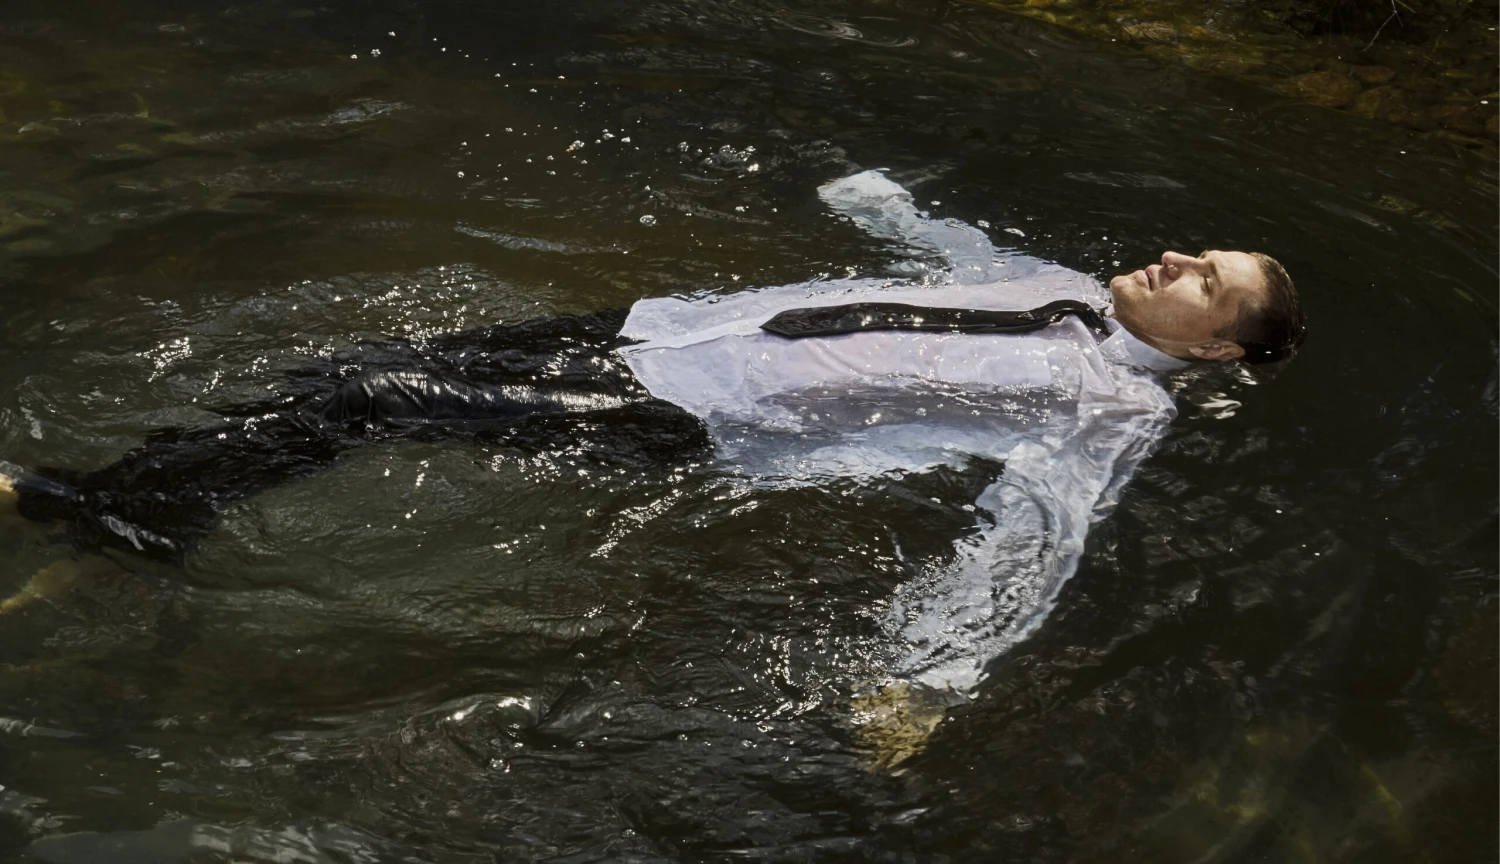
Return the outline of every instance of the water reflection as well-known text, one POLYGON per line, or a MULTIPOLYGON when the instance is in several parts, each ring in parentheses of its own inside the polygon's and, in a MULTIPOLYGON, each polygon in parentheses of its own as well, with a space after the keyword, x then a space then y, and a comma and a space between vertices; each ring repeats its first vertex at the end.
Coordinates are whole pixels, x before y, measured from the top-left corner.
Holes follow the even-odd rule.
MULTIPOLYGON (((1112 860, 1145 848, 1165 858, 1482 859, 1494 810, 1495 377, 1493 168, 1438 144, 1108 52, 982 8, 896 4, 445 7, 375 1, 333 12, 274 2, 211 17, 188 3, 96 4, 84 15, 19 1, 0 17, 0 278, 10 299, 0 320, 0 457, 28 464, 104 465, 155 426, 207 422, 214 407, 261 399, 286 370, 384 332, 425 336, 489 322, 622 306, 638 298, 883 271, 896 256, 824 214, 807 190, 854 167, 893 167, 939 215, 992 223, 992 236, 1097 274, 1162 247, 1248 246, 1276 251, 1299 280, 1316 331, 1303 357, 1270 385, 1218 374, 1185 385, 1182 418, 1111 517, 1092 532, 1083 566, 1045 626, 994 665, 977 698, 949 709, 926 753, 889 772, 869 772, 848 688, 897 585, 952 555, 984 471, 943 471, 875 483, 763 491, 705 472, 604 472, 567 453, 539 459, 485 448, 417 446, 359 454, 328 474, 237 506, 186 571, 134 563, 11 618, 0 635, 6 768, 0 843, 11 858, 145 860, 495 860, 717 857, 1112 860)), ((57 537, 5 533, 3 580, 12 588, 67 550, 57 537)))

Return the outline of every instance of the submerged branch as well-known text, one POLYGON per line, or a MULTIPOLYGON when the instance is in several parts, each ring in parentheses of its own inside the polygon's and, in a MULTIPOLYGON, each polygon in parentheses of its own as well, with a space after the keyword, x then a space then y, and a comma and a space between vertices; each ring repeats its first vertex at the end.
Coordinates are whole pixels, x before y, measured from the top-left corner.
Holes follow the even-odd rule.
MULTIPOLYGON (((1377 29, 1369 43, 1361 50, 1361 53, 1368 51, 1375 43, 1381 33, 1390 22, 1392 20, 1399 18, 1399 12, 1397 8, 1398 0, 1391 0, 1391 6, 1392 12, 1381 24, 1377 29)), ((1399 4, 1405 6, 1410 11, 1414 12, 1413 8, 1404 3, 1399 4)))

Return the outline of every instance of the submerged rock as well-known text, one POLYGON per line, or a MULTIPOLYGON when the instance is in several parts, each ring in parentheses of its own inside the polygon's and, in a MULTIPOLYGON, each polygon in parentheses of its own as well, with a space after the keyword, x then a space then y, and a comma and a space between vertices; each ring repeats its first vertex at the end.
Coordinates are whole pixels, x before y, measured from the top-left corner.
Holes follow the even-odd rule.
POLYGON ((1126 38, 1135 41, 1167 43, 1176 42, 1178 37, 1177 28, 1169 22, 1163 21, 1149 21, 1145 22, 1122 23, 1121 31, 1126 38))
POLYGON ((1476 136, 1483 134, 1485 118, 1480 115, 1473 104, 1451 102, 1431 108, 1428 113, 1434 125, 1462 134, 1476 136))
POLYGON ((1359 94, 1362 88, 1358 81, 1348 75, 1330 71, 1323 71, 1304 74, 1292 79, 1289 83, 1290 88, 1293 93, 1314 104, 1326 107, 1337 108, 1346 106, 1359 94))
POLYGON ((1227 38, 1227 35, 1215 30, 1204 26, 1194 25, 1190 25, 1183 29, 1183 35, 1187 38, 1204 42, 1220 42, 1227 38))
POLYGON ((1430 128, 1430 121, 1422 115, 1419 101, 1411 93, 1391 85, 1382 85, 1359 94, 1353 102, 1352 109, 1355 113, 1365 117, 1420 128, 1430 128))
POLYGON ((1395 76, 1395 71, 1385 66, 1373 65, 1371 66, 1353 66, 1350 70, 1351 74, 1365 85, 1377 85, 1389 83, 1395 76))
POLYGON ((1183 61, 1190 67, 1204 71, 1236 77, 1245 75, 1254 71, 1265 65, 1265 58, 1257 53, 1228 53, 1207 52, 1203 53, 1184 54, 1183 61))

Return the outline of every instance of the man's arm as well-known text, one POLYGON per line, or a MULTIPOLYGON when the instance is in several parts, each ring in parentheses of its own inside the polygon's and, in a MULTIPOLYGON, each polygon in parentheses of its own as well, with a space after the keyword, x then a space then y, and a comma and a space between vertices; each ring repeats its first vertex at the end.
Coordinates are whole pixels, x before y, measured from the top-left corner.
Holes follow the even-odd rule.
POLYGON ((1018 445, 1007 456, 1002 477, 983 492, 975 504, 989 516, 979 521, 977 532, 958 542, 954 559, 898 589, 888 623, 902 649, 894 665, 897 676, 932 687, 968 692, 982 679, 984 666, 1028 636, 1048 616, 1064 583, 1077 571, 1090 525, 1108 513, 1139 463, 1152 451, 1175 413, 1169 395, 1144 377, 1125 382, 1119 398, 1083 399, 1078 414, 1089 419, 1086 426, 1038 436, 1018 445))
POLYGON ((866 171, 826 184, 819 188, 819 195, 831 208, 846 216, 875 237, 897 241, 921 251, 936 254, 945 260, 951 271, 953 281, 964 285, 997 281, 1007 275, 1003 266, 997 260, 997 252, 985 232, 954 219, 938 220, 923 216, 914 204, 910 193, 878 171, 866 171))
POLYGON ((1007 301, 999 305, 987 305, 974 299, 938 301, 956 307, 1028 309, 1053 300, 1067 298, 1092 300, 1105 289, 1079 273, 1009 250, 996 250, 984 232, 956 220, 936 220, 920 215, 909 192, 877 171, 866 171, 821 186, 818 195, 834 210, 846 216, 877 238, 898 241, 915 251, 940 256, 950 268, 950 278, 902 284, 921 291, 927 298, 899 298, 885 292, 893 283, 876 279, 816 279, 805 283, 748 289, 725 295, 687 299, 679 297, 646 298, 634 304, 620 336, 641 341, 680 337, 728 322, 749 320, 791 305, 814 305, 855 302, 880 292, 888 302, 933 302, 927 292, 938 287, 959 288, 1009 281, 1007 301))

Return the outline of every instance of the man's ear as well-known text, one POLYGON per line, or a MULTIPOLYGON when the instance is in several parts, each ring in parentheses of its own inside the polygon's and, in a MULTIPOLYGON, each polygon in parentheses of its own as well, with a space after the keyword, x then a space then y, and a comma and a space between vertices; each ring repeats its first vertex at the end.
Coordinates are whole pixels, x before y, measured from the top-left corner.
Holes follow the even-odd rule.
POLYGON ((1245 355, 1245 350, 1235 342, 1222 340, 1214 340, 1193 346, 1188 349, 1191 354, 1198 359, 1212 361, 1227 361, 1237 359, 1245 355))

